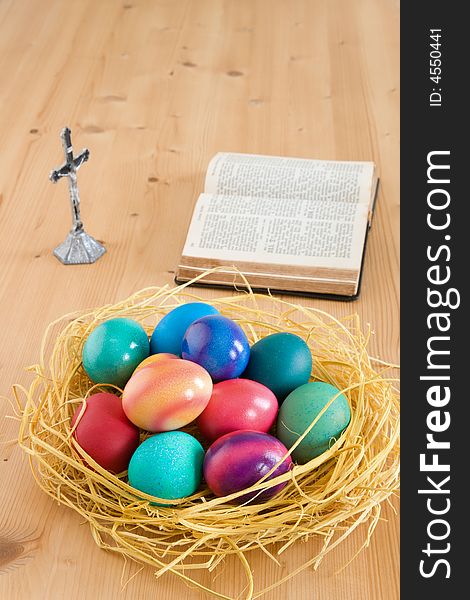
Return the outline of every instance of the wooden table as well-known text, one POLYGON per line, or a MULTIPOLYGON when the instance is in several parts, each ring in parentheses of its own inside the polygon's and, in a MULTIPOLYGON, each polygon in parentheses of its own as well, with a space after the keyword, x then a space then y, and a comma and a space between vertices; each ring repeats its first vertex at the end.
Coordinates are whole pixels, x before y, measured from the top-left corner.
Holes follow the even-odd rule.
MULTIPOLYGON (((9 397, 12 382, 27 384, 31 377, 21 369, 36 361, 44 327, 61 314, 122 299, 144 286, 171 283, 195 199, 202 189, 204 172, 211 155, 221 150, 335 159, 373 159, 382 178, 376 216, 369 240, 361 298, 355 304, 304 300, 341 317, 355 310, 374 330, 369 352, 386 360, 398 361, 399 74, 398 7, 394 0, 69 0, 3 0, 0 4, 0 188, 1 394, 9 397), (66 123, 72 128, 76 148, 90 147, 92 157, 79 173, 83 217, 88 231, 106 245, 108 253, 94 266, 64 267, 50 252, 64 238, 71 224, 65 182, 53 187, 46 176, 62 159, 58 133, 66 123)), ((140 568, 98 549, 76 513, 51 501, 34 483, 26 458, 10 440, 16 437, 17 422, 2 417, 12 413, 7 403, 2 403, 0 461, 0 599, 167 599, 203 597, 170 575, 156 581, 147 567, 121 588, 140 568)), ((364 532, 354 534, 326 558, 317 572, 309 570, 265 597, 271 600, 389 600, 398 598, 398 518, 388 505, 369 548, 337 574, 359 548, 364 532)), ((315 541, 300 545, 284 556, 281 571, 261 553, 251 557, 258 590, 314 554, 315 541)), ((237 562, 228 560, 218 585, 227 594, 236 592, 244 578, 237 562)), ((214 291, 200 292, 210 299, 214 291)))

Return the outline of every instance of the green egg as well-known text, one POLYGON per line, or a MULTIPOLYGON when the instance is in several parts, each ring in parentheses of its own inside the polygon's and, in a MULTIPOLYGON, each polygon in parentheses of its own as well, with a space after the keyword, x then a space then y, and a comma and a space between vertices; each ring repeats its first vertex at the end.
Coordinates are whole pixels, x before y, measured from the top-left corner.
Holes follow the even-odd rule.
POLYGON ((256 342, 251 348, 249 362, 243 374, 244 378, 256 381, 268 387, 276 396, 280 403, 289 393, 298 387, 308 382, 312 367, 312 357, 309 347, 302 338, 294 334, 283 332, 269 335, 256 342))
MULTIPOLYGON (((288 395, 280 409, 277 422, 277 436, 287 448, 290 448, 305 431, 325 406, 339 391, 335 386, 323 382, 310 382, 296 389, 288 395)), ((307 435, 291 454, 294 461, 303 464, 325 452, 339 437, 350 422, 351 414, 349 404, 345 396, 341 393, 327 409, 307 435)))
POLYGON ((163 499, 178 499, 192 495, 197 489, 201 481, 204 456, 204 450, 196 438, 182 431, 168 431, 149 437, 136 449, 129 463, 128 476, 130 485, 138 490, 163 499))
POLYGON ((88 337, 84 345, 82 354, 83 366, 90 379, 96 383, 108 383, 123 388, 135 369, 143 360, 149 356, 149 342, 147 334, 141 325, 133 320, 125 318, 116 318, 105 321, 94 329, 88 337))

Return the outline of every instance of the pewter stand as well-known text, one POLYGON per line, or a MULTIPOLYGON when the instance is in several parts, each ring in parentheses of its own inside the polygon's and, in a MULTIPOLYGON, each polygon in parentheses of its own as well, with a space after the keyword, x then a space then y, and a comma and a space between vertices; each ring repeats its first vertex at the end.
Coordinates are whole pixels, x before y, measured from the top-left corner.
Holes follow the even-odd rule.
POLYGON ((106 251, 103 245, 85 232, 80 215, 80 201, 77 183, 77 172, 80 167, 89 157, 89 150, 85 149, 74 159, 71 141, 71 130, 66 127, 60 133, 65 155, 65 162, 59 167, 51 171, 49 178, 55 184, 61 177, 68 177, 69 185, 69 190, 73 221, 72 228, 65 241, 54 249, 54 255, 64 264, 88 264, 93 263, 101 257, 106 251))

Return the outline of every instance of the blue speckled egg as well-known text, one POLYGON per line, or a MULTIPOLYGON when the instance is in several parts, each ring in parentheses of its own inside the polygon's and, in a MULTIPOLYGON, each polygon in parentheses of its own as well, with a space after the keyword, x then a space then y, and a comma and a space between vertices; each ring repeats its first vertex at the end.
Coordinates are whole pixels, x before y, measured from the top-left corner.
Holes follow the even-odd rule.
POLYGON ((141 325, 133 320, 125 318, 116 318, 105 321, 94 329, 88 337, 83 348, 82 357, 84 369, 93 382, 113 384, 121 388, 126 384, 135 369, 143 360, 149 356, 149 342, 147 334, 141 325))
POLYGON ((150 354, 165 353, 169 353, 181 356, 181 345, 183 337, 188 327, 196 320, 202 317, 215 314, 219 314, 219 311, 212 306, 208 304, 200 302, 192 302, 176 307, 163 317, 157 325, 151 337, 150 344, 150 354))
POLYGON ((289 393, 298 387, 308 382, 312 367, 312 358, 310 350, 305 341, 295 334, 283 332, 266 336, 253 345, 250 352, 250 358, 247 368, 242 376, 258 382, 269 388, 281 403, 289 393))
MULTIPOLYGON (((289 394, 280 408, 277 423, 277 436, 288 449, 301 436, 329 401, 340 392, 332 385, 322 382, 311 382, 301 386, 289 394)), ((323 414, 307 435, 292 453, 293 459, 299 463, 303 464, 325 452, 340 436, 350 422, 351 414, 348 399, 341 393, 332 403, 323 414)))
POLYGON ((178 499, 192 495, 198 489, 202 476, 202 467, 204 459, 204 450, 196 438, 182 431, 170 431, 160 433, 148 438, 136 449, 129 463, 128 472, 129 484, 136 489, 153 496, 163 499, 178 499))
POLYGON ((210 315, 197 320, 189 326, 183 338, 182 345, 182 357, 186 359, 197 363, 206 369, 215 382, 238 377, 245 369, 249 359, 250 351, 248 340, 242 328, 232 320, 221 315, 210 315))

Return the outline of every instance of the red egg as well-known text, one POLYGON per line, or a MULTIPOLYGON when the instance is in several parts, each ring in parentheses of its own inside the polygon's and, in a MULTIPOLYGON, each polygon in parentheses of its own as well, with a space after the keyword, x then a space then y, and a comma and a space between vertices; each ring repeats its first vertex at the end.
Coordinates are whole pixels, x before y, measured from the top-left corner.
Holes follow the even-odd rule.
POLYGON ((232 379, 220 382, 214 385, 212 394, 207 406, 197 420, 197 424, 204 437, 211 442, 229 432, 248 429, 267 433, 274 423, 278 412, 278 401, 273 392, 265 386, 257 382, 246 379, 232 379))
MULTIPOLYGON (((139 444, 139 428, 129 421, 123 410, 121 399, 113 394, 109 393, 97 393, 86 399, 86 408, 79 421, 73 435, 83 450, 105 469, 115 473, 119 473, 127 469, 131 457, 139 444)), ((73 427, 82 409, 82 403, 76 410, 72 420, 73 427)))

